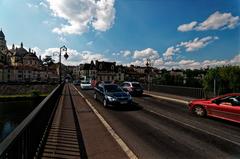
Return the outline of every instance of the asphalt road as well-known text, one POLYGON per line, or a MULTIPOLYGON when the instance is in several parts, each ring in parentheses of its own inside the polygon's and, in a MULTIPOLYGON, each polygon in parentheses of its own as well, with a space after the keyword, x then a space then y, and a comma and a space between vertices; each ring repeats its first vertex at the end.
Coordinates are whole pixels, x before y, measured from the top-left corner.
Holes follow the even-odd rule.
POLYGON ((101 102, 93 100, 93 90, 80 90, 83 94, 92 104, 130 148, 139 158, 150 159, 155 158, 159 159, 160 158, 207 158, 215 159, 226 158, 230 159, 233 158, 240 158, 240 125, 235 123, 225 121, 213 118, 200 118, 195 116, 188 112, 186 105, 153 98, 149 96, 134 97, 134 106, 117 107, 105 109, 101 102))

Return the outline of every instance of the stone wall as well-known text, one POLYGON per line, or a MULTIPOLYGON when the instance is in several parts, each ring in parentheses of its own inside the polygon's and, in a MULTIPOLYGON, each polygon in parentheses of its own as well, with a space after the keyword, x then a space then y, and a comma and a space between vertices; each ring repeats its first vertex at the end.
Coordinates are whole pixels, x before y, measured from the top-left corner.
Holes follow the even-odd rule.
POLYGON ((37 84, 33 85, 21 84, 17 85, 1 84, 0 85, 0 94, 1 96, 8 95, 17 95, 26 94, 30 94, 34 91, 37 91, 41 93, 42 94, 50 93, 56 86, 56 85, 37 84))

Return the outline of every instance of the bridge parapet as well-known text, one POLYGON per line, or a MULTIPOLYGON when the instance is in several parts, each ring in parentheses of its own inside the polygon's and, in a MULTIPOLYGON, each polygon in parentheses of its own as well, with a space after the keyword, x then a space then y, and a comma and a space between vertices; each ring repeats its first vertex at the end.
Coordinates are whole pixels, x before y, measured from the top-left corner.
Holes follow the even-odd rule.
POLYGON ((0 159, 6 159, 4 158, 13 159, 11 158, 16 159, 20 158, 25 159, 37 157, 39 151, 40 145, 44 142, 43 139, 44 133, 46 133, 47 125, 48 125, 50 121, 49 120, 54 112, 55 108, 56 105, 62 92, 63 86, 63 84, 57 86, 35 109, 10 133, 0 144, 0 159))

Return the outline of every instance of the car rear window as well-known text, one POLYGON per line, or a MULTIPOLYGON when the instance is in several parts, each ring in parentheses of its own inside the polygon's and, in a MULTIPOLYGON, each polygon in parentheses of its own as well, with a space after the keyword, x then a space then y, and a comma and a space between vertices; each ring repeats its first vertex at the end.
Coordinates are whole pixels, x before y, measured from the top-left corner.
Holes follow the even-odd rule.
POLYGON ((141 88, 141 85, 137 83, 132 83, 132 86, 136 88, 141 88))
POLYGON ((90 82, 84 81, 85 82, 80 82, 83 84, 90 84, 90 82))
POLYGON ((122 92, 121 88, 117 85, 105 85, 105 91, 108 92, 122 92))

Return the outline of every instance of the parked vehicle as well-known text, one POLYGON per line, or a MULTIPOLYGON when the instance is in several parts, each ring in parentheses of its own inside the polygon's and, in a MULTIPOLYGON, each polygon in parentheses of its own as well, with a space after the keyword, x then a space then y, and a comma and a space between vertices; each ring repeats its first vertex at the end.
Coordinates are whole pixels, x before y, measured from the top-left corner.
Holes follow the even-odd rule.
POLYGON ((99 101, 103 102, 104 107, 116 105, 131 105, 132 103, 132 98, 130 94, 122 90, 121 87, 115 84, 100 84, 95 87, 94 98, 95 100, 99 100, 99 101))
POLYGON ((234 93, 232 94, 227 94, 220 96, 207 100, 202 99, 196 100, 191 101, 188 106, 189 106, 189 110, 195 114, 196 115, 201 117, 206 116, 211 116, 227 120, 235 122, 240 123, 240 93, 234 93))
POLYGON ((75 85, 80 85, 80 80, 74 80, 73 83, 75 85))
POLYGON ((80 86, 81 89, 92 89, 93 88, 91 83, 88 81, 81 81, 80 86))
POLYGON ((122 89, 127 92, 128 92, 132 95, 142 95, 143 93, 143 88, 140 84, 139 82, 125 82, 121 84, 122 89))

